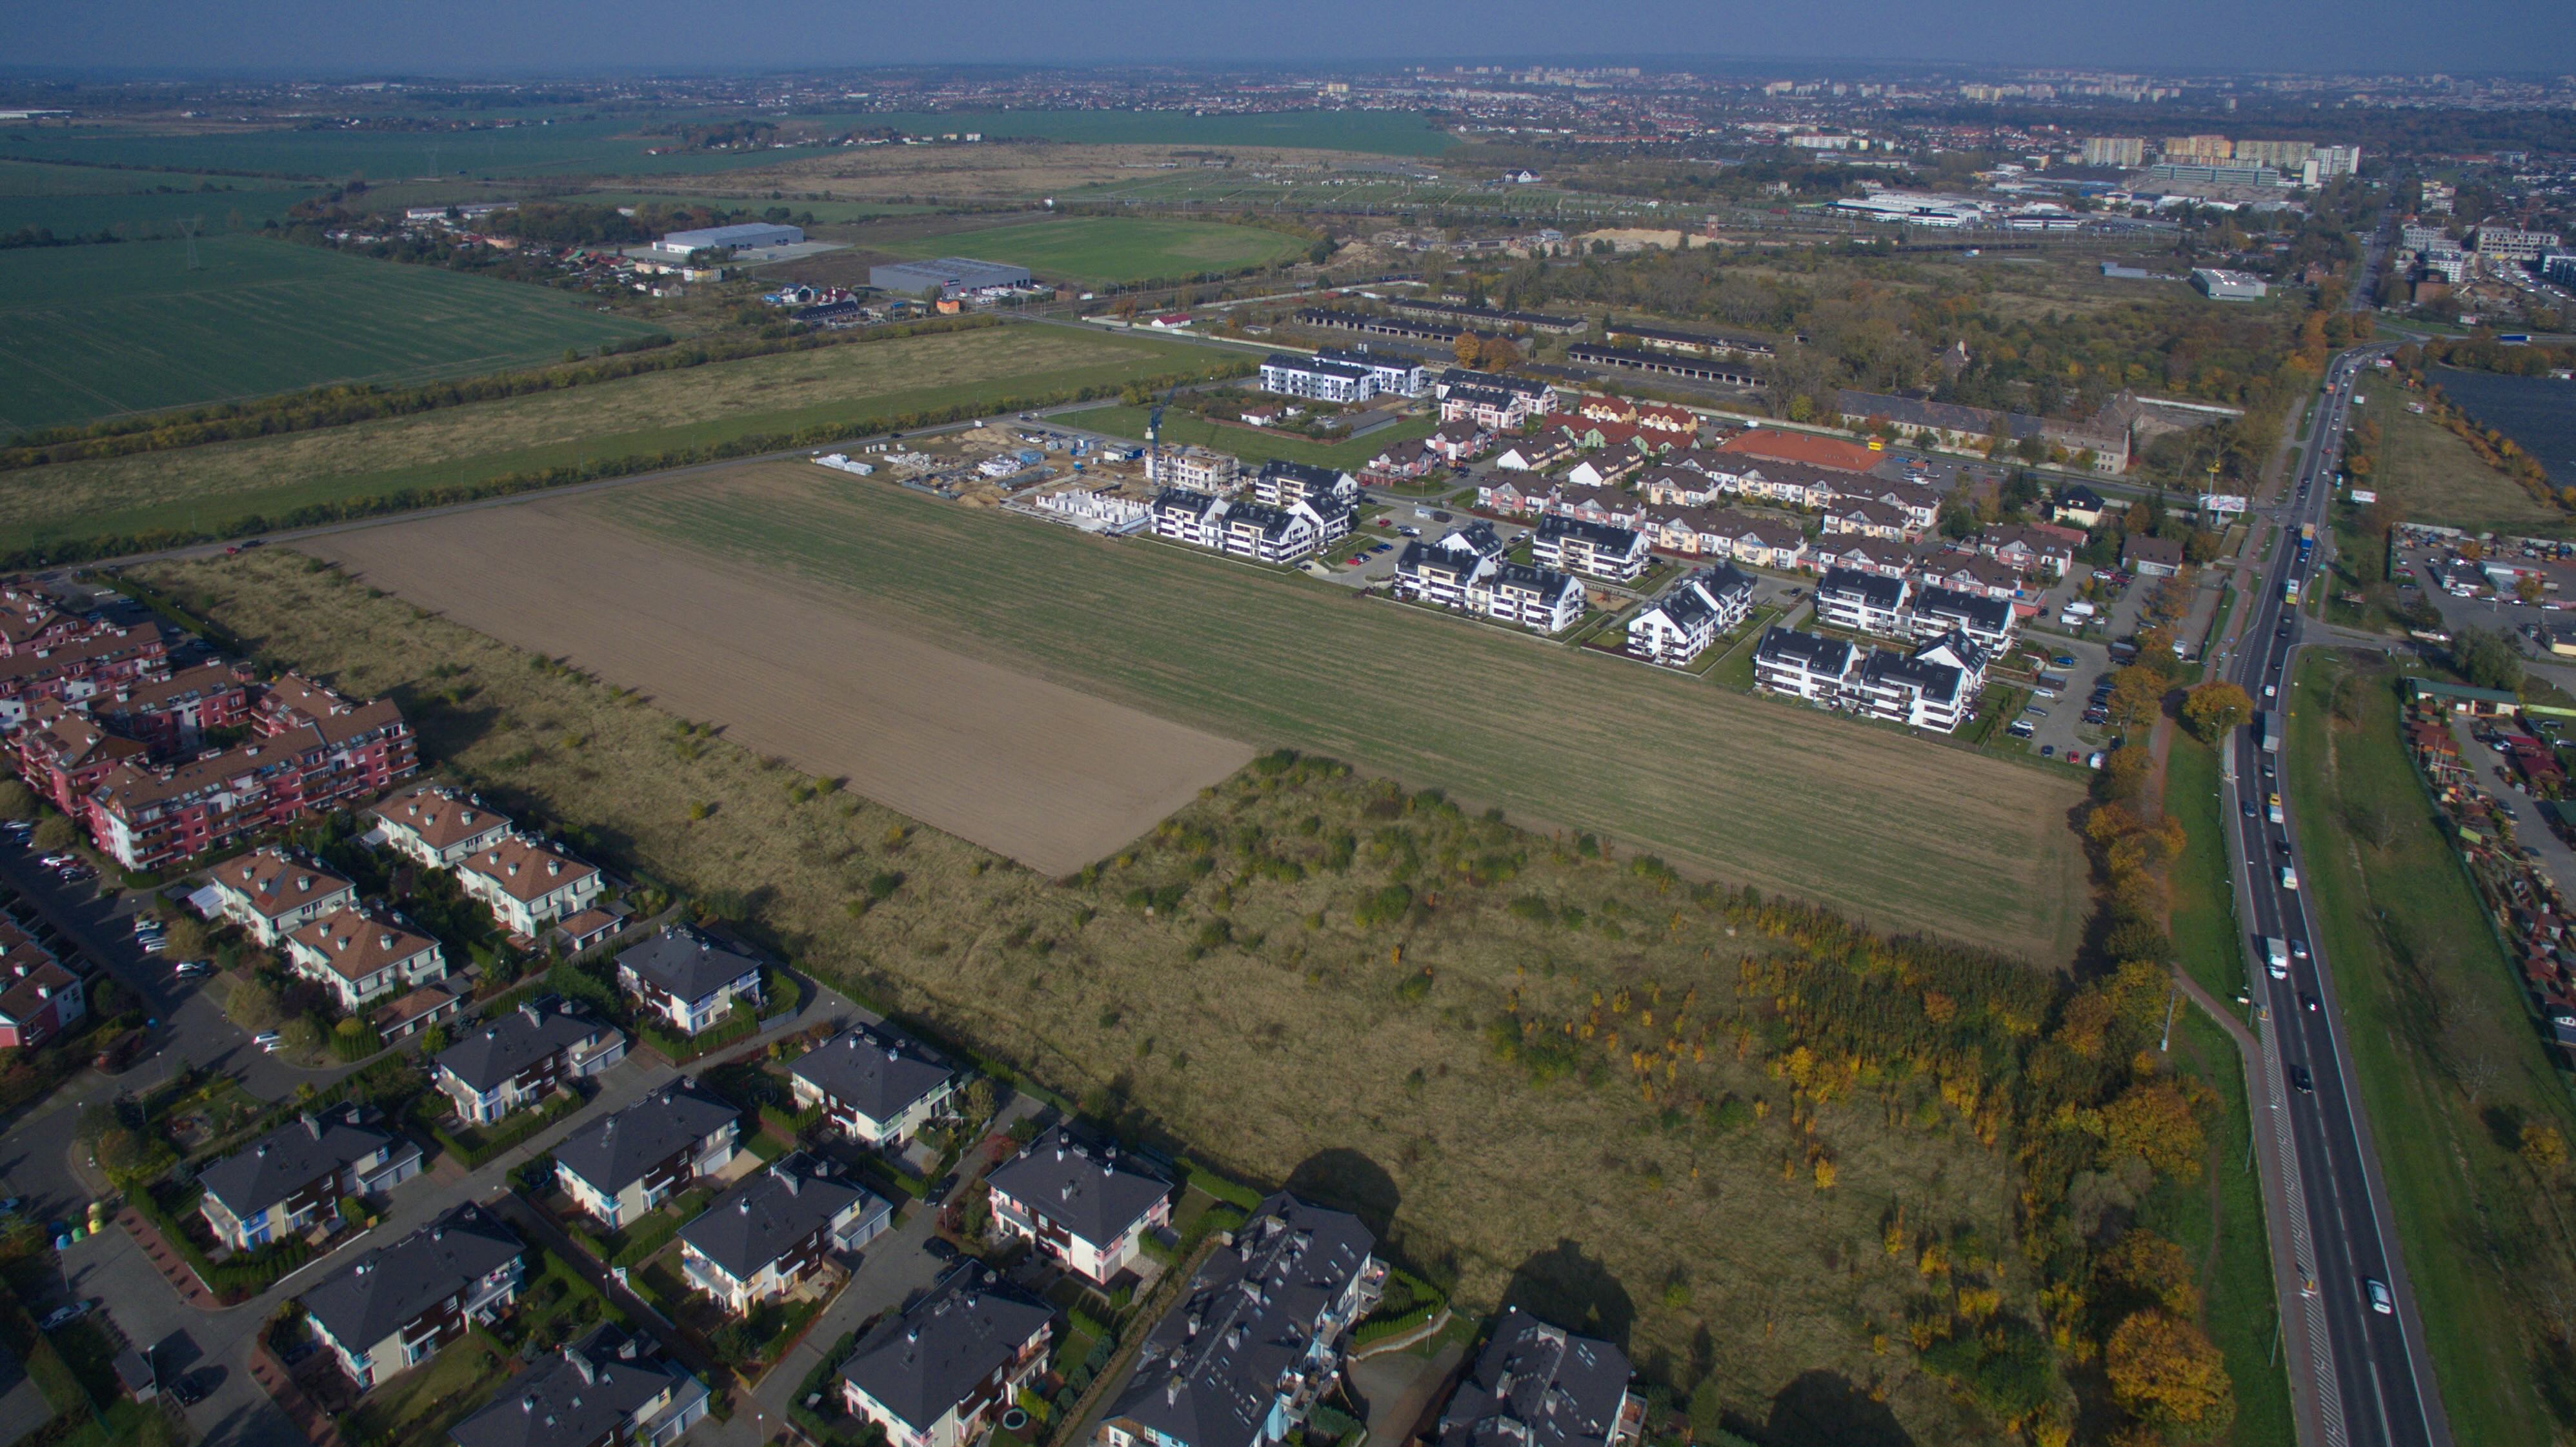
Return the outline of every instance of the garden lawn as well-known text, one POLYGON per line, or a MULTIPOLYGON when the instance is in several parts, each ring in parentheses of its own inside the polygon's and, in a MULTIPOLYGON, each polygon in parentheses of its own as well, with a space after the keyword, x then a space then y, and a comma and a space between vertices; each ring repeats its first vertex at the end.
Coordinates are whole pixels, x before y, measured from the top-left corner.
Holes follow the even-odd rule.
POLYGON ((0 251, 0 369, 11 381, 0 393, 0 432, 83 422, 113 415, 240 399, 333 383, 414 383, 554 360, 568 348, 592 349, 657 331, 646 323, 601 313, 568 293, 537 286, 377 260, 243 234, 199 239, 197 269, 188 268, 186 243, 173 241, 0 251))
POLYGON ((2442 1397, 2459 1442, 2536 1445, 2563 1440, 2576 1423, 2541 1313, 2551 1294, 2576 1290, 2576 1248, 2550 1183, 2539 1180, 2514 1152, 2521 1123, 2541 1123, 2576 1137, 2565 1083, 2541 1047, 2518 984, 2402 750, 2392 673, 2359 676, 2353 726, 2333 721, 2323 704, 2337 663, 2311 654, 2302 659, 2291 704, 2286 769, 2294 812, 2316 825, 2308 881, 2355 1068, 2442 1397), (2329 823, 2359 816, 2385 820, 2381 845, 2329 823))

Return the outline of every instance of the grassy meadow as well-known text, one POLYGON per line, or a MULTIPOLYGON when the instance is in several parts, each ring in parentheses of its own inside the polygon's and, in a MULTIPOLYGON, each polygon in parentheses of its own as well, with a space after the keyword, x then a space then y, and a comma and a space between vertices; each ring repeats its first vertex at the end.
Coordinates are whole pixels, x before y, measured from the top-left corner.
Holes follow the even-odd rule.
POLYGON ((2493 530, 2525 535, 2566 536, 2571 525, 2566 511, 2535 499, 2516 482, 2485 463, 2467 444, 2427 416, 2404 411, 2402 401, 2406 394, 2385 386, 2367 409, 2383 430, 2375 484, 2383 499, 2395 503, 2407 520, 2463 528, 2475 532, 2493 530))
MULTIPOLYGON (((1333 443, 1278 436, 1240 426, 1222 425, 1176 410, 1166 413, 1161 435, 1166 442, 1207 447, 1256 464, 1276 459, 1355 470, 1396 443, 1415 441, 1429 435, 1438 425, 1434 418, 1406 418, 1362 438, 1333 443)), ((1116 405, 1064 414, 1055 419, 1067 425, 1142 442, 1151 409, 1116 405)))
POLYGON ((0 365, 11 381, 0 393, 0 433, 144 411, 251 397, 337 382, 415 383, 553 360, 569 347, 588 349, 657 331, 647 323, 606 315, 569 294, 533 286, 369 259, 252 236, 220 236, 198 241, 199 270, 187 270, 185 244, 174 240, 0 252, 0 365))
POLYGON ((1293 236, 1257 227, 1217 223, 1117 217, 1066 217, 950 234, 870 240, 870 247, 904 257, 964 256, 1024 266, 1041 277, 1097 284, 1112 284, 1231 271, 1283 262, 1302 253, 1308 244, 1293 236))
POLYGON ((1112 543, 1033 521, 966 510, 878 484, 809 477, 812 467, 752 463, 701 483, 620 489, 584 504, 602 520, 822 587, 938 639, 1253 744, 1317 750, 1572 830, 1596 830, 1768 889, 1835 903, 1881 926, 1932 931, 2056 964, 2071 956, 2085 905, 2084 864, 2066 819, 2083 797, 2076 782, 2049 771, 2007 763, 1476 624, 1357 598, 1346 590, 1146 541, 1112 543))
POLYGON ((1064 329, 1014 326, 856 343, 709 365, 300 433, 0 473, 0 551, 63 538, 140 533, 169 526, 210 528, 250 514, 277 516, 306 505, 487 479, 608 458, 646 455, 845 419, 855 428, 875 420, 994 397, 1119 385, 1193 367, 1205 354, 1172 342, 1064 329))
POLYGON ((1936 1443, 2002 1443, 2004 1436, 1913 1360, 1903 1322, 1926 1288, 1907 1233, 1949 1240, 1963 1275, 1989 1257, 2009 1310, 2028 1311, 2031 1285, 2015 1248, 2007 1143, 1987 1146, 1924 1073, 1891 1072, 1820 1100, 1793 1093, 1759 1027, 1737 1038, 1733 1023, 1768 1008, 1767 988, 1742 968, 1786 947, 1621 864, 1336 768, 1248 769, 1087 879, 1057 883, 700 734, 643 702, 272 551, 138 571, 243 636, 255 651, 360 693, 391 692, 418 722, 424 752, 506 808, 704 897, 729 893, 750 907, 754 928, 810 971, 1018 1068, 1143 1136, 1192 1150, 1223 1169, 1357 1206, 1390 1231, 1400 1258, 1447 1280, 1478 1311, 1508 1297, 1625 1343, 1656 1378, 1688 1390, 1704 1438, 1722 1420, 1762 1422, 1819 1374, 1842 1379, 1840 1406, 1936 1443), (1600 1042, 1568 1073, 1544 1074, 1497 1057, 1487 1036, 1505 1014, 1580 1017, 1597 995, 1614 1036, 1714 1025, 1708 1049, 1684 1048, 1642 1093, 1622 1049, 1600 1042), (1405 879, 1419 907, 1399 922, 1363 925, 1354 906, 1405 879), (1822 1149, 1838 1167, 1826 1188, 1809 1164, 1822 1149), (1551 901, 1546 923, 1514 901, 1551 901))

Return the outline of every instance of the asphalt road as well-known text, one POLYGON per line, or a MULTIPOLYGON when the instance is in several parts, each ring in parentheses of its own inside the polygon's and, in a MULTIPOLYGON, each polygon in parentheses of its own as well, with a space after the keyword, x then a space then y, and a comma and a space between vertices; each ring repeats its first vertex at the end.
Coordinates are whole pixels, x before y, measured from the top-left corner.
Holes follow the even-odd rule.
MULTIPOLYGON (((2283 1311, 2306 1350, 2293 1352, 2293 1387, 2303 1399, 2302 1438, 2325 1443, 2447 1447, 2450 1441, 2362 1105, 2357 1102, 2330 969, 2317 940, 2307 892, 2284 882, 2283 865, 2308 873, 2294 813, 2281 826, 2268 823, 2268 797, 2279 790, 2277 760, 2258 729, 2245 729, 2233 739, 2228 794, 2241 918, 2250 928, 2256 996, 2264 1006, 2264 1071, 2276 1144, 2295 1166, 2286 1176, 2293 1294, 2283 1296, 2283 1311), (2269 971, 2265 939, 2291 941, 2293 956, 2277 977, 2269 971), (2369 1284, 2385 1286, 2392 1310, 2375 1308, 2369 1284)), ((2266 711, 2301 706, 2290 694, 2290 665, 2300 641, 2302 618, 2284 599, 2284 585, 2296 576, 2305 588, 2319 570, 2295 545, 2298 526, 2321 519, 2349 409, 2351 382, 2384 347, 2341 355, 2328 371, 2329 399, 2284 501, 2270 512, 2284 526, 2230 673, 2266 711)))

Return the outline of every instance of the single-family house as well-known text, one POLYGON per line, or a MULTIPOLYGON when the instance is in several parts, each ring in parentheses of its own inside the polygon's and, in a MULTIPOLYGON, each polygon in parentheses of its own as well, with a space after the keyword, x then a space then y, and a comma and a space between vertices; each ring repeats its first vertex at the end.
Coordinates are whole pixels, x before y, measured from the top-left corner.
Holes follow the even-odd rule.
POLYGON ((706 1384, 662 1355, 654 1342, 604 1322, 508 1381, 494 1399, 449 1430, 456 1447, 668 1447, 708 1414, 710 1399, 706 1384))
POLYGON ((796 1059, 790 1068, 791 1089, 800 1109, 822 1108, 826 1120, 846 1137, 869 1146, 898 1145, 908 1140, 946 1110, 961 1084, 960 1072, 941 1053, 885 1023, 857 1023, 796 1059))
POLYGON ((558 1180, 574 1204, 612 1230, 622 1230, 686 1189, 693 1180, 719 1174, 737 1157, 741 1111, 685 1075, 630 1106, 574 1131, 552 1151, 558 1180))
POLYGON ((465 1121, 485 1125, 532 1104, 577 1080, 593 1077, 623 1059, 627 1041, 621 1031, 566 1002, 550 996, 489 1019, 434 1058, 432 1077, 465 1121))
POLYGON ((2131 533, 2126 538, 2123 550, 2123 561, 2136 575, 2144 577, 2170 577, 2179 573, 2185 564, 2185 552, 2181 543, 2140 533, 2131 533))
POLYGON ((363 1392, 430 1358, 477 1324, 490 1324, 515 1300, 524 1275, 524 1245, 516 1234, 478 1203, 467 1201, 390 1245, 368 1250, 355 1261, 328 1274, 298 1297, 315 1337, 363 1392))
POLYGON ((246 1251, 320 1227, 337 1228, 337 1204, 343 1196, 380 1193, 420 1172, 421 1148, 383 1126, 369 1111, 350 1105, 333 1111, 304 1115, 199 1171, 200 1211, 215 1239, 237 1251, 246 1251))
POLYGON ((1054 1329, 1055 1310, 1007 1283, 993 1281, 972 1261, 955 1267, 923 1297, 885 1319, 861 1341, 841 1369, 842 1396, 849 1414, 882 1427, 888 1447, 970 1447, 1044 1368, 1054 1329))
POLYGON ((891 1203, 837 1176, 837 1167, 797 1152, 784 1157, 738 1184, 680 1230, 682 1276, 692 1287, 704 1291, 732 1315, 746 1315, 759 1304, 786 1296, 827 1264, 831 1253, 853 1251, 888 1228, 892 1215, 891 1203))
POLYGON ((643 941, 618 952, 615 971, 621 989, 637 1001, 639 1008, 661 1018, 677 1033, 693 1036, 724 1021, 738 1002, 757 1013, 764 1003, 760 960, 743 949, 685 923, 667 923, 643 941))
POLYGON ((1058 1125, 1037 1137, 1017 1155, 987 1174, 994 1227, 1005 1234, 1029 1239, 1037 1251, 1095 1283, 1107 1284, 1141 1255, 1144 1234, 1170 1224, 1173 1183, 1160 1172, 1110 1144, 1086 1145, 1058 1125))

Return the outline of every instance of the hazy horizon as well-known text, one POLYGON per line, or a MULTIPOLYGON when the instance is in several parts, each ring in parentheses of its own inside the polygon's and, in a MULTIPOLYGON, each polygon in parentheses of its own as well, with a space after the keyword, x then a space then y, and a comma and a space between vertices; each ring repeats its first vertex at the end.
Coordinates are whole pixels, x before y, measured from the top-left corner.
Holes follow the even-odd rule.
POLYGON ((1111 0, 1078 9, 1013 0, 966 0, 936 9, 803 0, 752 0, 718 12, 669 0, 634 0, 609 12, 565 4, 462 0, 442 6, 355 6, 312 0, 244 0, 222 8, 160 0, 101 0, 85 6, 19 6, 0 16, 1 73, 30 77, 530 78, 607 74, 717 75, 901 65, 1401 64, 1890 65, 2060 66, 2230 74, 2273 72, 2542 75, 2576 69, 2576 10, 2473 0, 2447 8, 2433 26, 2420 8, 2385 0, 2300 0, 2254 8, 2212 0, 1993 0, 1979 4, 1827 0, 1794 10, 1736 0, 1634 0, 1615 8, 1573 11, 1528 0, 1431 0, 1398 10, 1351 0, 1314 0, 1285 24, 1277 10, 1239 0, 1111 0))

